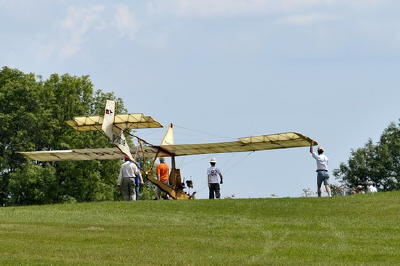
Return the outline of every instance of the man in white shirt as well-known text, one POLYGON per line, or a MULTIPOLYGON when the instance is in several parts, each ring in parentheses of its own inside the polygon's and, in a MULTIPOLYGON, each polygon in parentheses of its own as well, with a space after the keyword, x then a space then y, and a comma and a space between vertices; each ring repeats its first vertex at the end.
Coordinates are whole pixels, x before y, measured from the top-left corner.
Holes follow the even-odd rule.
POLYGON ((140 185, 144 183, 140 171, 135 163, 130 160, 128 156, 125 156, 124 160, 125 160, 120 169, 120 171, 117 184, 121 191, 123 198, 128 201, 132 201, 136 200, 135 185, 135 177, 138 177, 140 181, 140 185))
POLYGON ((367 189, 367 193, 374 193, 378 192, 376 187, 372 181, 369 181, 368 184, 367 189))
POLYGON ((217 199, 221 198, 220 197, 220 184, 223 184, 223 177, 220 170, 216 167, 215 168, 216 163, 216 159, 212 158, 210 161, 211 168, 210 166, 207 170, 208 183, 209 189, 209 199, 214 199, 214 194, 217 199), (220 181, 218 180, 218 176, 220 177, 220 181))
POLYGON ((331 192, 329 183, 328 164, 328 158, 327 156, 322 153, 324 153, 324 149, 322 147, 318 146, 318 151, 317 149, 318 154, 315 153, 313 149, 314 142, 312 142, 310 146, 310 152, 315 160, 316 160, 317 166, 317 171, 316 169, 317 175, 317 187, 318 197, 321 197, 321 188, 322 182, 324 183, 326 191, 327 192, 329 197, 331 197, 331 192))

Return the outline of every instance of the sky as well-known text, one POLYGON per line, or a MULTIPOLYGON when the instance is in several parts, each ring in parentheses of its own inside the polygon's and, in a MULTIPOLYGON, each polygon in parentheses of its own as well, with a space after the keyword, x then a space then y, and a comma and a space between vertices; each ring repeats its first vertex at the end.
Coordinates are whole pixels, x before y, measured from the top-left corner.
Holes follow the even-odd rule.
MULTIPOLYGON (((331 170, 338 168, 341 162, 346 162, 352 150, 363 146, 371 138, 375 143, 386 126, 399 120, 400 77, 398 73, 400 64, 400 2, 393 0, 145 0, 139 1, 15 0, 0 0, 0 67, 7 66, 47 78, 51 74, 89 75, 96 89, 114 93, 123 100, 129 112, 149 115, 163 124, 175 123, 175 144, 229 141, 242 137, 296 131, 316 140, 325 148, 331 170)), ((300 197, 306 187, 316 192, 316 165, 307 148, 291 149, 245 153, 202 155, 178 158, 177 162, 184 178, 193 180, 199 198, 207 198, 208 192, 205 173, 211 158, 215 157, 224 177, 222 197, 250 198, 267 197, 300 197)), ((139 130, 136 134, 154 144, 160 144, 164 129, 139 130)), ((331 183, 337 183, 331 172, 331 183)))

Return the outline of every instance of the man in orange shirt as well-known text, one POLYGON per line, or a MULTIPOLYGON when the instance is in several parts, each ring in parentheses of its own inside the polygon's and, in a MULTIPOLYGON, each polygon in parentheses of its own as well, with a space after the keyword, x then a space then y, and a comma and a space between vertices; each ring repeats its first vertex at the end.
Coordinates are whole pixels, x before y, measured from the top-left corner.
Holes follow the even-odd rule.
MULTIPOLYGON (((168 185, 169 183, 169 166, 165 163, 165 159, 163 158, 161 158, 159 159, 160 163, 157 167, 156 170, 157 179, 163 183, 168 185)), ((164 193, 163 197, 168 199, 168 195, 164 193)), ((158 199, 160 199, 161 193, 159 190, 158 199)))

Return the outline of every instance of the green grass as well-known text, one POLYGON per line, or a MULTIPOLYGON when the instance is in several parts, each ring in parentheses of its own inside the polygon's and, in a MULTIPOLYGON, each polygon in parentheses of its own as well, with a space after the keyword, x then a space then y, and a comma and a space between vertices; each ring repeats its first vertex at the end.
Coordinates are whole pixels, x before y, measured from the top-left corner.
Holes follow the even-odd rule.
POLYGON ((107 202, 0 208, 0 264, 84 264, 181 265, 283 265, 338 264, 355 265, 398 264, 400 260, 400 192, 332 198, 239 199, 229 200, 107 202))

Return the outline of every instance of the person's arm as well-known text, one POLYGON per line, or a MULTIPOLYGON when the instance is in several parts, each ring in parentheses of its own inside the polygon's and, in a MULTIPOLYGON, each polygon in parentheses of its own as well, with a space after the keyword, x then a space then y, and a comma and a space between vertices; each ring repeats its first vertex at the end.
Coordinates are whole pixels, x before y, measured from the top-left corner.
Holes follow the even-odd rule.
POLYGON ((220 180, 220 184, 223 184, 223 177, 221 172, 220 171, 219 169, 218 173, 219 171, 220 180))
POLYGON ((140 184, 144 184, 144 182, 140 171, 139 169, 138 173, 140 181, 140 184))
POLYGON ((135 163, 133 166, 134 166, 134 170, 135 176, 137 176, 139 178, 139 182, 140 184, 144 184, 140 169, 138 167, 135 163))
POLYGON ((210 178, 208 169, 207 171, 207 181, 208 187, 210 187, 209 178, 210 178))
POLYGON ((310 148, 310 153, 311 153, 313 158, 317 160, 319 159, 318 155, 314 152, 313 147, 315 143, 314 141, 311 141, 310 148))
POLYGON ((159 164, 156 169, 156 176, 158 181, 160 181, 160 169, 159 164))

